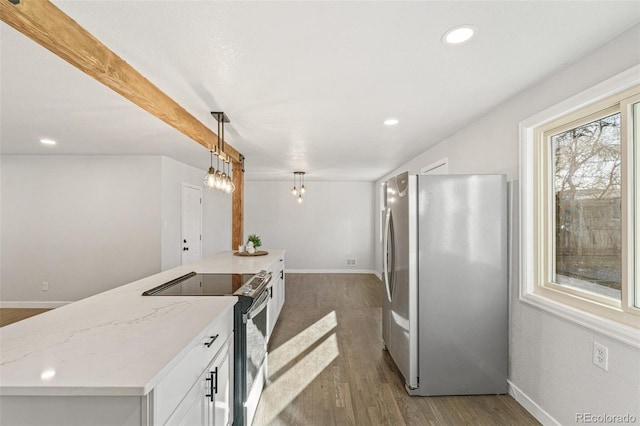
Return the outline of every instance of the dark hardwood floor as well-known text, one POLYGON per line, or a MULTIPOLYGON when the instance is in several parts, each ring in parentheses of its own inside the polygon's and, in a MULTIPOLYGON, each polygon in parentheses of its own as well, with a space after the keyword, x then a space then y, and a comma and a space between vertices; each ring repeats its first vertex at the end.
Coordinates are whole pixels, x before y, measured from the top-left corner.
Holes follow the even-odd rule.
POLYGON ((382 289, 380 281, 374 275, 356 274, 286 274, 286 302, 270 343, 268 382, 264 390, 253 422, 253 426, 270 425, 481 425, 532 425, 539 424, 527 411, 508 395, 434 397, 411 397, 406 393, 399 372, 383 346, 381 335, 381 305, 382 289))

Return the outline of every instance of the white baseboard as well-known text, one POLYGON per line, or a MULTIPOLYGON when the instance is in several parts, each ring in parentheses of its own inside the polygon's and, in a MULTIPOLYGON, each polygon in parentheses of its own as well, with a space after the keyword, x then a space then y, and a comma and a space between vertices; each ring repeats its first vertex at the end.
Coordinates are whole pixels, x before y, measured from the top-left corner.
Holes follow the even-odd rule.
POLYGON ((376 274, 375 270, 355 269, 285 269, 285 273, 306 273, 311 274, 330 273, 353 274, 376 274))
POLYGON ((73 302, 67 301, 28 301, 22 302, 0 301, 0 308, 27 308, 50 309, 57 308, 71 303, 73 302))
POLYGON ((379 271, 374 271, 374 275, 379 279, 382 280, 382 276, 381 273, 377 272, 379 271))
POLYGON ((533 400, 510 381, 508 381, 509 389, 509 394, 532 415, 541 423, 546 426, 561 426, 561 424, 557 421, 533 400))

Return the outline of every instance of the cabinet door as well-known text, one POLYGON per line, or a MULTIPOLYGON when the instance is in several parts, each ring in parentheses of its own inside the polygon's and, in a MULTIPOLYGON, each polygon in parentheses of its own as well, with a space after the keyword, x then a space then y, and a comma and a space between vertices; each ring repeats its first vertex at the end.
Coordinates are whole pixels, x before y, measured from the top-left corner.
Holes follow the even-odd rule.
POLYGON ((226 342, 215 357, 207 367, 164 425, 197 426, 228 426, 232 424, 233 418, 233 338, 231 337, 226 342))
POLYGON ((278 316, 279 316, 283 306, 285 302, 285 286, 284 273, 282 273, 282 277, 278 282, 279 287, 278 292, 278 316))
POLYGON ((278 273, 278 279, 279 277, 278 284, 279 288, 278 289, 278 317, 285 302, 285 291, 286 293, 285 284, 284 261, 285 260, 281 259, 280 264, 281 269, 278 273))
POLYGON ((233 420, 233 363, 233 345, 228 343, 222 349, 212 363, 213 370, 216 374, 217 383, 215 383, 213 409, 213 420, 210 424, 217 426, 228 426, 232 424, 233 420))
POLYGON ((284 303, 284 259, 280 259, 280 260, 272 264, 269 269, 273 274, 271 284, 271 293, 267 309, 268 309, 267 318, 267 343, 274 329, 284 303))
POLYGON ((206 380, 209 376, 209 369, 207 369, 198 379, 194 385, 187 394, 173 413, 166 422, 165 425, 194 426, 203 426, 211 424, 209 420, 211 417, 211 404, 205 396, 209 387, 208 381, 206 380))
MULTIPOLYGON (((210 407, 202 398, 198 398, 198 400, 187 412, 185 416, 179 424, 181 426, 207 426, 211 424, 208 421, 208 417, 207 412, 210 407)), ((167 423, 170 425, 173 423, 167 423)))
POLYGON ((267 342, 269 341, 270 337, 275 326, 278 314, 277 297, 277 282, 272 282, 272 285, 270 289, 270 296, 267 307, 267 342))
POLYGON ((234 309, 229 309, 224 316, 213 322, 208 326, 206 331, 197 342, 196 341, 188 352, 167 374, 153 390, 151 395, 152 403, 152 417, 154 425, 164 425, 179 407, 185 398, 196 384, 200 383, 201 388, 204 393, 204 383, 210 365, 228 343, 233 344, 234 309))

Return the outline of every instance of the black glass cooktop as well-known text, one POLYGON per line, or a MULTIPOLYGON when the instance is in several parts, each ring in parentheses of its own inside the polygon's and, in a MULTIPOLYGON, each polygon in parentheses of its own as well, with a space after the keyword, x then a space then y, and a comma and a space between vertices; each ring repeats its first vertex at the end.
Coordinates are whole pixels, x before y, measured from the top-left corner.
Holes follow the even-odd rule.
POLYGON ((199 274, 192 272, 144 292, 142 296, 217 296, 232 295, 245 284, 249 284, 255 276, 254 274, 199 274))

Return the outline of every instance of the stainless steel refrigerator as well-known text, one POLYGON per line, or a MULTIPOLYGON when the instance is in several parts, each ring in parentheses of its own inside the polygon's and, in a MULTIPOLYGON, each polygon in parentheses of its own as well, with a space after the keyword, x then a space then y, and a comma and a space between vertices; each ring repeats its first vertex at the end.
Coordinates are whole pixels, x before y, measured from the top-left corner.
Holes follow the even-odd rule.
POLYGON ((404 378, 407 391, 412 395, 447 395, 498 394, 507 393, 508 343, 507 223, 506 179, 504 175, 415 175, 404 173, 386 182, 385 213, 383 240, 383 338, 385 346, 404 378))

